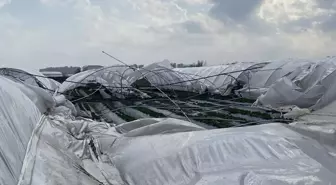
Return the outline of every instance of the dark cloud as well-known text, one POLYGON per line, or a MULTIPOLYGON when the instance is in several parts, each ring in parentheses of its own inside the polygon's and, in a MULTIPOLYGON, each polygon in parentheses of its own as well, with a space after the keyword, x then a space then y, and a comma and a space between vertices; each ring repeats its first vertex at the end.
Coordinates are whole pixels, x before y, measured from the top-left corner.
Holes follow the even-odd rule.
POLYGON ((210 11, 210 14, 215 18, 220 20, 224 22, 231 22, 231 21, 240 23, 245 22, 245 21, 250 19, 251 14, 255 11, 256 8, 260 6, 263 1, 264 0, 213 0, 211 1, 215 4, 214 5, 210 11))

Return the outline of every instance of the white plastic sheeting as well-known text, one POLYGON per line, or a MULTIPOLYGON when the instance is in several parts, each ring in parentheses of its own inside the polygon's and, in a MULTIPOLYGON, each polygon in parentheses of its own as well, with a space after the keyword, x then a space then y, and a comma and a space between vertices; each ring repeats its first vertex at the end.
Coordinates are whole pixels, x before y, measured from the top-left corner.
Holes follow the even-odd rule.
POLYGON ((162 89, 167 89, 187 91, 196 91, 200 92, 205 90, 205 86, 198 81, 194 79, 190 74, 186 74, 175 71, 170 64, 171 63, 167 60, 160 62, 151 64, 139 69, 133 73, 129 75, 130 77, 131 84, 135 83, 139 80, 143 79, 149 82, 149 84, 155 87, 162 89))
POLYGON ((336 171, 335 148, 323 145, 315 140, 293 131, 291 127, 280 124, 271 124, 240 128, 207 130, 188 122, 172 119, 146 119, 122 124, 112 128, 108 124, 82 119, 75 119, 68 115, 57 114, 45 117, 35 131, 30 143, 19 185, 44 184, 109 184, 120 185, 124 184, 135 185, 166 185, 171 184, 188 185, 192 184, 207 185, 219 184, 242 185, 272 185, 276 184, 289 185, 311 184, 316 185, 334 184, 336 180, 336 171))
MULTIPOLYGON (((317 125, 313 123, 295 123, 290 126, 279 124, 271 124, 240 128, 208 130, 189 122, 173 119, 144 119, 126 123, 113 127, 106 123, 73 117, 73 106, 64 107, 66 101, 63 96, 53 98, 42 89, 30 84, 25 84, 18 81, 0 76, 0 154, 0 184, 14 185, 53 184, 77 184, 154 185, 158 184, 163 185, 173 184, 186 185, 192 184, 207 185, 219 184, 246 185, 271 185, 275 184, 290 185, 312 184, 317 185, 336 184, 336 169, 335 126, 326 120, 324 124, 317 125), (41 118, 41 113, 55 105, 62 105, 56 108, 47 116, 41 118)), ((326 106, 329 100, 334 99, 334 71, 331 63, 303 65, 289 73, 286 77, 276 81, 277 84, 282 80, 292 85, 313 88, 317 86, 325 90, 315 107, 324 107, 308 116, 330 113, 330 117, 334 115, 335 102, 326 106)), ((77 76, 81 81, 92 75, 88 74, 83 79, 81 75, 77 76)), ((115 78, 98 78, 109 84, 106 80, 115 78)), ((73 88, 69 83, 64 89, 73 88)), ((86 81, 97 80, 96 76, 86 81)), ((123 75, 116 75, 118 80, 123 75)), ((315 118, 321 121, 320 117, 315 118)))
POLYGON ((70 77, 69 79, 60 86, 60 92, 64 92, 85 84, 89 82, 97 82, 107 86, 111 86, 117 89, 123 87, 130 87, 134 85, 142 87, 187 91, 202 92, 207 89, 214 93, 226 94, 227 90, 237 85, 237 82, 244 84, 248 83, 249 78, 254 71, 253 69, 263 67, 267 63, 237 63, 228 65, 192 68, 173 69, 171 66, 169 61, 165 60, 166 61, 151 64, 139 69, 134 70, 128 67, 109 67, 102 69, 98 69, 82 72, 70 77), (217 77, 206 78, 211 75, 218 75, 217 77), (219 75, 222 73, 229 73, 226 75, 219 75))
POLYGON ((129 87, 130 83, 129 82, 128 75, 133 72, 133 70, 127 67, 121 66, 112 66, 108 67, 97 69, 90 70, 79 73, 76 74, 70 77, 64 82, 60 85, 59 90, 59 92, 65 92, 76 88, 77 87, 84 86, 88 83, 99 83, 107 87, 111 87, 111 90, 121 90, 117 87, 129 87))
POLYGON ((7 185, 15 185, 18 181, 28 142, 33 131, 41 116, 41 112, 38 107, 44 107, 43 98, 42 98, 28 87, 18 82, 15 82, 0 75, 0 184, 7 185))
POLYGON ((317 122, 315 123, 324 122, 329 122, 335 124, 336 116, 336 101, 333 101, 333 102, 322 108, 312 112, 299 118, 299 120, 302 120, 306 122, 317 122))
POLYGON ((46 88, 48 88, 50 90, 54 90, 58 89, 58 87, 62 84, 50 78, 42 77, 44 75, 41 73, 37 75, 40 75, 36 77, 36 78, 44 84, 46 88))
MULTIPOLYGON (((6 106, 0 107, 0 157, 0 183, 12 185, 16 184, 23 185, 46 184, 77 184, 154 185, 158 184, 162 185, 175 184, 183 185, 196 184, 208 185, 213 184, 252 185, 265 185, 284 184, 289 185, 312 184, 316 185, 335 184, 336 180, 336 161, 335 138, 329 131, 334 128, 329 125, 322 128, 315 134, 310 131, 316 127, 310 125, 308 129, 302 125, 289 126, 280 124, 271 124, 240 128, 208 130, 189 122, 173 119, 144 119, 126 123, 113 127, 106 123, 73 117, 71 109, 62 105, 66 105, 63 97, 54 98, 60 106, 55 108, 48 116, 42 116, 35 103, 31 100, 35 91, 30 90, 29 86, 0 76, 0 95, 1 104, 6 106), (26 112, 22 114, 17 112, 26 112)), ((39 99, 39 94, 35 94, 35 98, 39 99)))
POLYGON ((33 185, 38 184, 48 184, 52 185, 69 184, 97 185, 102 184, 84 170, 82 161, 76 155, 84 157, 91 154, 80 153, 76 153, 76 151, 80 152, 89 147, 88 143, 89 139, 82 138, 82 141, 80 138, 76 139, 68 133, 65 133, 62 129, 66 129, 65 124, 55 124, 49 119, 43 117, 40 123, 34 131, 28 146, 27 153, 23 166, 19 184, 29 184, 33 185))
MULTIPOLYGON (((25 96, 31 100, 42 113, 46 112, 48 108, 53 107, 55 103, 54 100, 49 91, 46 91, 46 90, 31 84, 26 81, 22 81, 18 80, 15 78, 0 76, 3 82, 3 83, 7 83, 13 86, 21 91, 21 93, 25 94, 25 96)), ((6 87, 5 85, 4 88, 6 87)))
POLYGON ((60 83, 52 79, 46 77, 45 78, 43 74, 38 72, 32 73, 27 72, 19 69, 9 68, 1 68, 0 71, 0 75, 17 80, 21 81, 26 84, 31 86, 47 88, 47 90, 49 93, 53 93, 53 91, 57 89, 60 84, 60 83))
MULTIPOLYGON (((60 85, 59 91, 62 92, 68 91, 80 86, 84 86, 88 83, 99 83, 107 87, 111 87, 110 90, 114 91, 121 90, 121 88, 126 89, 131 87, 135 84, 142 80, 146 83, 140 85, 149 86, 154 88, 179 90, 190 91, 199 91, 204 90, 203 86, 197 81, 188 81, 193 78, 189 75, 182 75, 173 70, 168 60, 163 62, 155 63, 136 70, 128 67, 118 67, 114 66, 91 70, 82 72, 74 75, 67 79, 68 80, 60 85)), ((125 90, 122 92, 125 93, 125 90)))
POLYGON ((113 184, 120 178, 117 171, 113 171, 112 164, 107 162, 101 152, 99 152, 100 148, 104 149, 112 145, 114 141, 117 137, 141 137, 150 135, 202 130, 204 129, 191 123, 178 120, 166 119, 149 119, 139 120, 114 127, 110 127, 107 123, 100 123, 85 119, 76 119, 70 116, 65 111, 53 116, 44 117, 38 126, 35 130, 29 145, 19 184, 21 185, 36 184, 101 184, 102 181, 105 185, 109 182, 113 184))
POLYGON ((302 65, 294 69, 293 68, 293 72, 281 78, 270 86, 265 94, 261 95, 258 99, 258 103, 264 105, 274 107, 278 107, 290 105, 295 105, 301 108, 310 108, 313 110, 317 110, 327 105, 336 99, 335 90, 336 92, 336 62, 335 58, 328 58, 323 60, 318 61, 318 60, 313 63, 302 64, 302 65))
POLYGON ((252 75, 251 79, 244 89, 240 90, 240 94, 241 94, 245 97, 251 98, 255 98, 255 99, 266 92, 267 92, 268 88, 278 80, 283 77, 290 74, 295 71, 297 67, 307 65, 308 65, 313 62, 309 60, 292 59, 289 59, 285 60, 267 61, 270 63, 252 75))
POLYGON ((282 184, 333 184, 336 180, 334 176, 335 170, 335 166, 334 158, 328 155, 329 151, 312 139, 304 138, 300 135, 281 125, 277 124, 272 125, 251 127, 235 129, 217 130, 188 133, 181 133, 173 135, 160 135, 151 137, 131 138, 123 138, 115 141, 113 146, 109 150, 109 156, 119 173, 127 184, 203 184, 225 184, 240 185, 261 184, 265 185, 282 184), (135 158, 139 160, 132 160, 135 158))
POLYGON ((253 69, 261 68, 267 64, 265 63, 255 63, 252 62, 248 63, 237 63, 229 64, 225 65, 200 67, 184 68, 177 68, 173 70, 176 71, 180 73, 180 74, 189 75, 194 79, 200 79, 199 81, 208 88, 211 92, 215 92, 219 93, 224 94, 228 93, 229 88, 235 86, 238 82, 244 84, 248 83, 250 76, 253 72, 252 68, 253 69), (209 76, 214 76, 214 77, 206 78, 209 76), (217 77, 213 75, 218 75, 217 77), (224 74, 227 73, 227 75, 224 74))

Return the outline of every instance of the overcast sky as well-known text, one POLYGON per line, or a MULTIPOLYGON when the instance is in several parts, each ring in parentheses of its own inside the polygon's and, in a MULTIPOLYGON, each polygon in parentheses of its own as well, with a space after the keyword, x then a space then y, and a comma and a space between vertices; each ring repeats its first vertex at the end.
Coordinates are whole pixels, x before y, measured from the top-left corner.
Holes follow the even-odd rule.
POLYGON ((274 59, 293 57, 307 58, 334 55, 336 50, 335 36, 336 24, 336 0, 0 0, 0 67, 17 67, 31 69, 50 66, 98 64, 109 65, 117 63, 100 52, 104 50, 130 64, 145 64, 166 59, 176 62, 191 63, 198 60, 207 60, 209 64, 219 64, 227 61, 240 60, 244 61, 274 59))

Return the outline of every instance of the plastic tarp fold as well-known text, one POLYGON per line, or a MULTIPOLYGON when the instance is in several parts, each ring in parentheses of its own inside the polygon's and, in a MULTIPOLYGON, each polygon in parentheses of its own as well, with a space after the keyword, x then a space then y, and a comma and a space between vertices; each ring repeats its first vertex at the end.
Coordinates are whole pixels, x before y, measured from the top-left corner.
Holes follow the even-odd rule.
POLYGON ((19 69, 9 68, 0 68, 0 75, 5 76, 9 78, 15 79, 20 81, 27 85, 29 85, 37 87, 41 87, 41 86, 48 89, 49 90, 48 92, 52 94, 54 90, 56 90, 60 84, 60 83, 52 79, 46 77, 45 78, 43 74, 38 72, 30 73, 19 69))
MULTIPOLYGON (((2 78, 2 82, 4 83, 8 83, 6 84, 13 87, 10 88, 16 88, 22 92, 20 93, 22 93, 34 103, 40 111, 40 112, 44 113, 48 110, 47 109, 55 106, 55 102, 53 98, 49 92, 39 87, 33 85, 27 84, 23 83, 25 82, 18 81, 14 79, 9 78, 0 76, 2 78)), ((5 85, 4 88, 6 87, 5 85)))
POLYGON ((299 120, 301 120, 307 122, 314 122, 318 124, 318 123, 323 122, 329 122, 334 123, 336 118, 336 102, 335 100, 330 103, 322 108, 316 110, 312 112, 311 113, 300 117, 299 120))
POLYGON ((72 140, 72 136, 64 132, 64 127, 55 124, 45 117, 44 117, 38 126, 34 131, 33 135, 30 141, 20 178, 19 185, 29 184, 33 185, 38 184, 65 184, 75 184, 96 185, 103 184, 93 177, 84 169, 82 160, 75 155, 86 156, 82 152, 86 151, 85 148, 89 147, 88 143, 88 139, 76 140, 72 140))
POLYGON ((84 86, 89 83, 99 83, 107 87, 113 87, 109 90, 114 91, 121 90, 117 88, 120 87, 129 87, 130 85, 129 79, 128 75, 133 72, 133 70, 127 67, 123 66, 111 66, 107 67, 98 69, 94 69, 78 73, 68 78, 66 81, 61 84, 59 88, 59 92, 65 92, 76 88, 77 87, 84 86))
POLYGON ((249 81, 243 89, 239 90, 239 93, 243 96, 247 98, 253 98, 257 99, 258 97, 266 92, 267 92, 268 88, 278 80, 283 77, 289 75, 295 71, 297 67, 308 65, 314 61, 307 60, 293 59, 288 59, 286 60, 285 60, 268 61, 268 64, 258 71, 253 74, 250 81, 249 81))
POLYGON ((336 182, 334 175, 335 167, 331 163, 335 158, 328 156, 328 152, 315 141, 307 138, 303 139, 302 136, 279 124, 270 124, 272 125, 221 130, 203 131, 188 133, 180 133, 173 135, 158 135, 150 137, 132 138, 125 138, 117 139, 112 147, 108 150, 109 156, 121 175, 121 178, 129 184, 220 184, 247 184, 271 184, 327 184, 336 182))
POLYGON ((267 65, 261 70, 255 73, 252 77, 250 84, 251 88, 265 87, 269 87, 271 85, 276 81, 282 77, 294 71, 297 67, 311 63, 312 61, 303 60, 297 59, 290 59, 286 60, 269 61, 269 64, 267 65))
POLYGON ((301 108, 307 108, 313 106, 325 92, 325 89, 318 86, 315 86, 305 91, 304 91, 290 80, 287 78, 282 78, 270 87, 266 93, 258 98, 258 103, 259 103, 265 106, 270 106, 274 108, 276 108, 291 105, 295 105, 301 108))
POLYGON ((258 103, 263 105, 270 106, 275 108, 283 106, 293 105, 297 106, 301 108, 310 108, 313 110, 317 110, 327 105, 336 99, 336 97, 334 93, 336 89, 336 64, 334 60, 328 58, 328 59, 319 61, 315 63, 306 64, 298 67, 291 73, 281 78, 268 88, 267 92, 258 98, 258 103))
POLYGON ((208 185, 219 184, 242 185, 272 185, 276 184, 287 185, 311 184, 315 185, 334 184, 336 180, 336 161, 333 155, 335 148, 327 147, 310 137, 297 133, 289 126, 278 124, 271 124, 240 128, 205 130, 191 123, 174 119, 145 119, 127 123, 112 127, 105 123, 84 119, 66 118, 61 115, 51 115, 44 118, 34 132, 24 165, 20 185, 41 184, 97 184, 162 185, 175 184, 184 185, 197 184, 208 185))
POLYGON ((39 96, 27 87, 22 84, 0 76, 0 184, 9 185, 13 185, 18 182, 28 143, 33 131, 41 116, 41 111, 37 108, 39 103, 41 108, 44 104, 39 96))
POLYGON ((102 153, 99 152, 99 148, 105 149, 112 145, 115 139, 119 137, 138 137, 150 135, 202 130, 205 129, 191 123, 183 121, 171 119, 147 119, 139 120, 120 125, 115 128, 110 126, 106 123, 100 122, 96 122, 86 119, 76 119, 71 116, 67 118, 61 113, 56 115, 43 117, 40 123, 35 129, 28 149, 19 183, 20 185, 37 184, 106 184, 110 181, 117 182, 114 180, 120 178, 117 172, 112 174, 112 164, 108 163, 102 164, 101 157, 102 153), (108 171, 104 170, 111 169, 108 171))

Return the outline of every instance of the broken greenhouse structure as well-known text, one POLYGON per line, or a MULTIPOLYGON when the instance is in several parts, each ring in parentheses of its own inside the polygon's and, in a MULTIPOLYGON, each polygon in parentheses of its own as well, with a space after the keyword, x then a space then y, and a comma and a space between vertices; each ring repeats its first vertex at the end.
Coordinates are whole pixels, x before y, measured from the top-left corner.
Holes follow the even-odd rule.
POLYGON ((132 185, 205 184, 289 184, 334 184, 336 180, 335 139, 334 84, 334 57, 321 60, 297 62, 293 59, 281 61, 270 61, 252 64, 231 64, 236 66, 227 67, 221 66, 220 70, 210 66, 208 70, 187 69, 173 69, 164 63, 155 63, 140 69, 118 66, 90 70, 74 75, 61 84, 51 85, 53 81, 40 75, 35 75, 14 69, 0 69, 0 125, 0 184, 19 185, 46 184, 128 184, 132 185), (284 118, 291 114, 295 120, 284 118), (219 76, 214 78, 210 74, 219 76))

